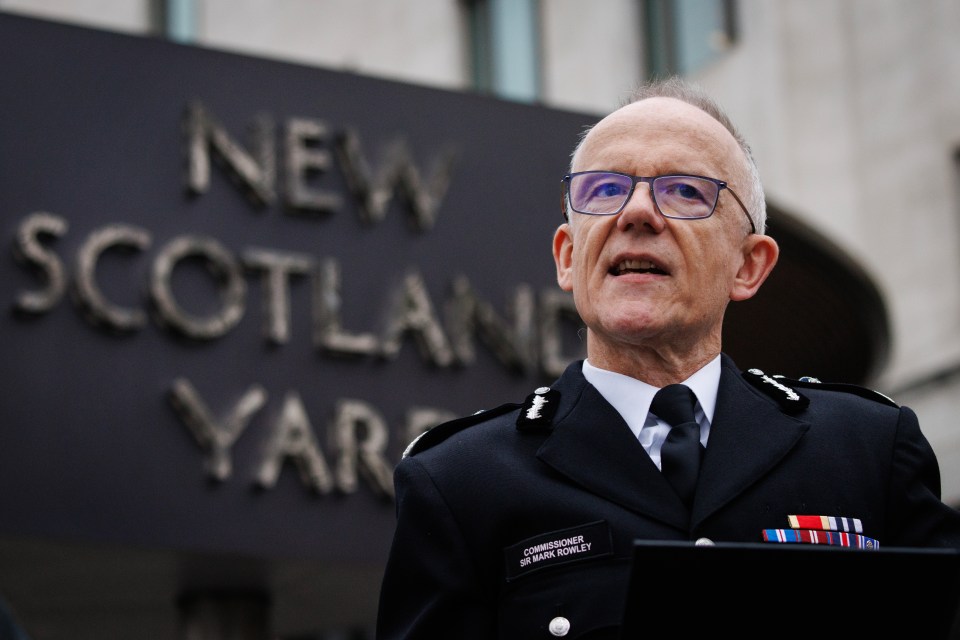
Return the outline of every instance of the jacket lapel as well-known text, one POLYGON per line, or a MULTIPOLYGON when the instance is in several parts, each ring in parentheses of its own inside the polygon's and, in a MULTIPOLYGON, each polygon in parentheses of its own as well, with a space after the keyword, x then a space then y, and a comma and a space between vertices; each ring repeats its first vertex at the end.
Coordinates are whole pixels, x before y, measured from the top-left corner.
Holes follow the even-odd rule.
POLYGON ((600 496, 636 512, 644 514, 685 530, 689 522, 689 514, 617 411, 583 377, 580 364, 576 363, 569 368, 554 387, 561 393, 560 407, 554 419, 552 432, 538 451, 538 458, 579 485, 600 496))
POLYGON ((694 526, 716 511, 756 482, 785 457, 809 429, 810 424, 785 414, 779 407, 750 386, 727 356, 723 356, 721 377, 711 433, 702 465, 693 507, 692 522, 694 526))

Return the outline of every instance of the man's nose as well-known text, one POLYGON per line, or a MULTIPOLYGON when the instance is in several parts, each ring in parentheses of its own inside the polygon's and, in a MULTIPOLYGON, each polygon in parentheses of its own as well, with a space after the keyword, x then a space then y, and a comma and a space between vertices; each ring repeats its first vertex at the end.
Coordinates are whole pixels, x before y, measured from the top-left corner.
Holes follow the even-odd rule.
POLYGON ((665 220, 658 210, 649 184, 638 182, 633 192, 617 217, 617 225, 622 230, 628 230, 632 228, 648 228, 656 232, 662 231, 666 225, 665 220))

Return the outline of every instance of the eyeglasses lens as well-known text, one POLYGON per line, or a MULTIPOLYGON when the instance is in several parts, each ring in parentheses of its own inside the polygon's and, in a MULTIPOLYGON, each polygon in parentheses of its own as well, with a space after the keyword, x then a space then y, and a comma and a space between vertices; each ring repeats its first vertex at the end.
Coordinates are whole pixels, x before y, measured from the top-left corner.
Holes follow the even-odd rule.
POLYGON ((623 205, 630 194, 632 186, 632 180, 629 176, 613 173, 591 172, 571 175, 569 186, 570 201, 573 209, 578 212, 592 214, 608 214, 617 212, 623 205))
POLYGON ((670 217, 687 218, 705 218, 711 215, 716 205, 719 193, 719 186, 712 181, 690 176, 666 176, 654 179, 653 186, 656 202, 663 214, 670 217))

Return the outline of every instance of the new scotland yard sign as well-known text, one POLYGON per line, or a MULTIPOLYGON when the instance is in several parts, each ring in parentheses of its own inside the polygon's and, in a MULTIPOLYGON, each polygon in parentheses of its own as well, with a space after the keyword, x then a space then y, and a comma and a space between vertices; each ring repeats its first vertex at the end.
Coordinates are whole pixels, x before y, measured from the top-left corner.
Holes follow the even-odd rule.
POLYGON ((375 560, 384 557, 393 525, 391 470, 412 436, 448 417, 523 398, 582 352, 571 302, 556 287, 549 242, 560 217, 559 185, 572 143, 591 117, 11 16, 0 16, 4 117, 0 123, 0 201, 7 254, 1 279, 7 312, 2 321, 5 444, 0 450, 0 478, 11 488, 0 501, 6 515, 0 535, 39 535, 153 545, 375 560))

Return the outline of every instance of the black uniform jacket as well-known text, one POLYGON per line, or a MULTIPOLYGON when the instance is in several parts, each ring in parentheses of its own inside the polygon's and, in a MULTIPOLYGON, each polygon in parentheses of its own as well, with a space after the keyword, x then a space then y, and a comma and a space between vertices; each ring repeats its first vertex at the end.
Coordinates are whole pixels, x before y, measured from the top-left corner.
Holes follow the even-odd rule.
POLYGON ((845 385, 799 385, 740 372, 724 354, 717 402, 691 516, 617 412, 582 375, 581 362, 572 363, 539 405, 510 405, 436 427, 410 448, 395 472, 398 521, 381 591, 377 639, 555 639, 548 625, 557 616, 569 621, 569 628, 556 630, 568 638, 615 638, 624 603, 632 541, 641 539, 761 542, 763 529, 788 528, 788 515, 822 515, 860 518, 864 534, 887 546, 960 546, 960 513, 940 502, 939 465, 913 411, 867 390, 845 385))

